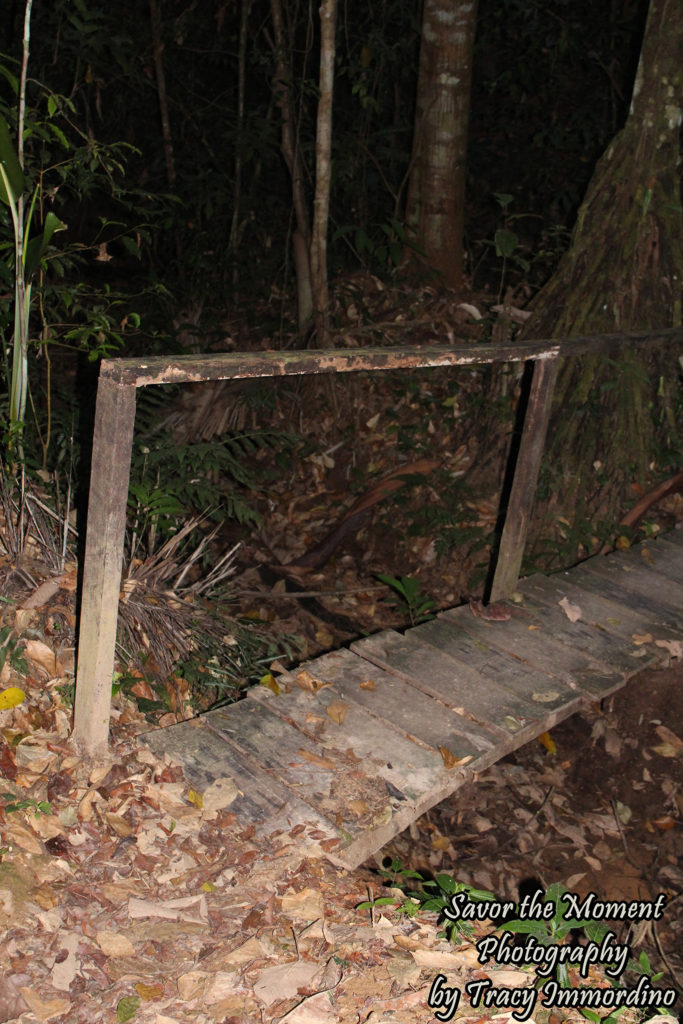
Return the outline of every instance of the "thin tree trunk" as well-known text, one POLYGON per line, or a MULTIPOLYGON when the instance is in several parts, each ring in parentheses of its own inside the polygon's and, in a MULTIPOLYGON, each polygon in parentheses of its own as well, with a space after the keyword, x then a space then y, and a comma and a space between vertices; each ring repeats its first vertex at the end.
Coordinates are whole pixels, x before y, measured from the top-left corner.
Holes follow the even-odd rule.
POLYGON ((461 286, 463 269, 463 239, 467 141, 471 79, 472 54, 476 24, 477 0, 424 0, 412 164, 405 219, 413 232, 416 244, 424 251, 427 264, 441 275, 445 286, 455 288, 461 286))
POLYGON ((281 138, 282 154, 290 174, 292 185, 292 195, 296 224, 293 242, 294 258, 297 288, 298 328, 302 335, 313 321, 313 305, 310 258, 311 233, 301 157, 295 130, 291 99, 291 86, 292 72, 288 46, 285 35, 282 9, 280 0, 271 0, 271 15, 275 39, 275 72, 273 88, 282 117, 281 138))
MULTIPOLYGON (((242 0, 238 56, 238 91, 236 137, 234 169, 233 206, 229 244, 232 257, 235 257, 243 231, 243 227, 240 221, 241 189, 242 175, 242 152, 245 112, 245 74, 249 16, 252 0, 242 0)), ((238 283, 237 274, 237 265, 235 261, 233 273, 233 286, 236 292, 238 283)))
POLYGON ((150 16, 152 32, 154 61, 163 141, 168 185, 172 187, 175 181, 174 155, 163 62, 163 48, 161 11, 159 0, 150 0, 150 16))
POLYGON ((328 313, 329 301, 327 267, 327 240, 331 178, 332 122, 334 76, 336 15, 337 0, 322 0, 320 8, 321 32, 319 94, 316 136, 316 182, 314 204, 313 231, 311 245, 311 263, 316 339, 319 346, 326 345, 329 330, 328 313))

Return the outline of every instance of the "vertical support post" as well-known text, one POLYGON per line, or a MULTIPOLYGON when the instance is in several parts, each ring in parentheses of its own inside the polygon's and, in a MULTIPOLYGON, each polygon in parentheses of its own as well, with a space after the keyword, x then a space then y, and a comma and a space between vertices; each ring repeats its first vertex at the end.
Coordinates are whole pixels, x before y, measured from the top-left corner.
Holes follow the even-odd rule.
POLYGON ((556 357, 535 360, 519 449, 514 469, 514 474, 496 561, 495 571, 488 600, 496 601, 509 596, 516 587, 522 562, 529 521, 535 498, 535 494, 541 460, 543 454, 559 362, 556 357))
POLYGON ((73 739, 84 752, 91 756, 104 751, 108 743, 111 694, 127 503, 135 412, 135 386, 115 383, 99 375, 93 441, 82 596, 81 600, 73 739))

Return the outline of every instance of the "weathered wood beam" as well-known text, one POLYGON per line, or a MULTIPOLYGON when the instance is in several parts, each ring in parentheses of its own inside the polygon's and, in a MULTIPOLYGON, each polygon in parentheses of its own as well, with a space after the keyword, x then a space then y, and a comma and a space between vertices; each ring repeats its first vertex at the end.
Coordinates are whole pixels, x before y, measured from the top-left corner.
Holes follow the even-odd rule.
POLYGON ((559 359, 535 361, 517 460, 513 470, 514 474, 497 556, 495 571, 489 597, 492 602, 509 596, 517 587, 531 513, 535 499, 537 481, 544 448, 558 368, 559 359))
POLYGON ((144 359, 132 358, 103 360, 99 375, 118 383, 142 387, 154 384, 196 382, 207 380, 269 377, 362 371, 408 369, 448 366, 481 365, 502 362, 516 362, 595 353, 613 355, 622 350, 647 345, 683 343, 683 328, 674 328, 650 333, 597 335, 569 339, 514 342, 502 345, 485 343, 452 347, 417 346, 299 351, 234 352, 209 355, 156 356, 144 359))
POLYGON ((108 741, 111 696, 127 502, 135 411, 135 388, 128 385, 120 385, 100 376, 98 385, 91 468, 82 598, 81 602, 73 738, 78 747, 91 757, 104 751, 108 741))

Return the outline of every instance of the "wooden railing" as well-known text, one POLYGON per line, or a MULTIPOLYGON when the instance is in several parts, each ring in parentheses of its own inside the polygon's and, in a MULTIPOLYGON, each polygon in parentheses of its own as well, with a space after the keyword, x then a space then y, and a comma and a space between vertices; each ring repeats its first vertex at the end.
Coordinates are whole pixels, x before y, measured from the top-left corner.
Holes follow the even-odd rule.
POLYGON ((240 353, 212 355, 103 360, 100 369, 95 418, 79 634, 73 739, 90 756, 104 751, 108 741, 111 694, 135 410, 135 389, 159 384, 365 371, 378 371, 532 361, 533 371, 515 463, 511 468, 513 475, 489 596, 494 601, 514 591, 519 574, 547 428, 559 359, 591 353, 614 356, 636 347, 683 342, 683 329, 676 328, 645 334, 615 334, 547 341, 467 345, 453 348, 427 347, 240 353))

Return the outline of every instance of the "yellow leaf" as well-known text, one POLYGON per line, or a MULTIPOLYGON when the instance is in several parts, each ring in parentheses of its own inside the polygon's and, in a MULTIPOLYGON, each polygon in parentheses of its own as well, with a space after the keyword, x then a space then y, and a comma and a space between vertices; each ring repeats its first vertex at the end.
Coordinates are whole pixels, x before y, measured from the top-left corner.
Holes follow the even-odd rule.
POLYGON ((556 745, 549 732, 542 732, 538 737, 538 741, 547 749, 550 754, 555 755, 557 751, 556 745))
POLYGON ((373 691, 377 688, 376 687, 373 679, 368 679, 360 682, 360 688, 364 690, 373 691))
POLYGON ((267 688, 277 695, 280 695, 281 690, 277 682, 270 671, 260 678, 259 684, 267 688))
POLYGON ((629 538, 621 534, 616 540, 615 547, 619 550, 626 550, 630 548, 631 544, 629 538))
POLYGON ((146 1001, 162 999, 164 992, 163 985, 159 983, 153 984, 147 984, 139 982, 134 985, 135 990, 142 1000, 146 1001))
POLYGON ((0 692, 0 710, 5 710, 17 706, 25 700, 25 694, 19 687, 10 687, 0 692))
POLYGON ((203 891, 210 892, 216 892, 216 886, 212 883, 206 880, 201 887, 203 891))
POLYGON ((332 700, 326 709, 327 714, 337 725, 342 725, 347 714, 348 710, 348 704, 338 700, 332 700))
POLYGON ((202 795, 193 789, 189 789, 187 800, 196 806, 200 809, 203 807, 203 799, 202 795))

